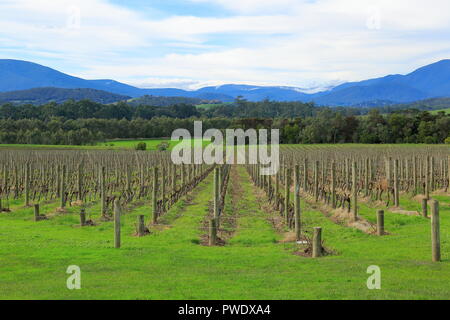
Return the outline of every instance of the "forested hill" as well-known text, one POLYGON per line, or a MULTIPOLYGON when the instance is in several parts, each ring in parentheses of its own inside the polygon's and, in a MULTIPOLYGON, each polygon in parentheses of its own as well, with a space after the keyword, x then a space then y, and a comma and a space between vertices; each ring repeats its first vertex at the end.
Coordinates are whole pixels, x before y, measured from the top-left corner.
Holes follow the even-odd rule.
POLYGON ((409 109, 430 110, 428 111, 434 110, 438 110, 450 108, 450 98, 444 98, 437 98, 422 100, 410 103, 402 104, 391 106, 391 108, 402 109, 409 109))
POLYGON ((173 130, 180 128, 192 130, 194 121, 203 121, 205 129, 210 128, 224 129, 231 128, 280 129, 281 143, 439 143, 450 142, 450 116, 443 113, 432 114, 428 112, 413 109, 398 111, 384 116, 376 109, 364 110, 369 113, 364 116, 356 116, 361 109, 316 107, 312 104, 293 102, 275 102, 271 101, 253 102, 238 100, 233 104, 205 110, 191 105, 182 104, 165 107, 145 106, 147 105, 132 106, 124 102, 112 104, 103 104, 85 100, 77 102, 71 100, 61 104, 51 103, 38 106, 6 104, 0 106, 0 143, 57 144, 83 144, 94 143, 105 139, 144 138, 154 138, 170 136, 173 130))
POLYGON ((112 93, 100 90, 84 88, 72 89, 67 89, 51 87, 44 87, 42 88, 36 88, 24 90, 5 92, 0 92, 0 104, 6 103, 42 105, 50 102, 61 103, 65 102, 69 100, 79 101, 84 99, 88 99, 94 102, 107 104, 130 99, 131 97, 112 93))
MULTIPOLYGON (((320 109, 313 104, 297 102, 275 102, 266 100, 262 102, 250 102, 243 100, 237 100, 234 104, 226 105, 220 105, 206 110, 198 109, 193 105, 189 104, 177 104, 169 106, 162 106, 146 105, 140 104, 136 106, 123 101, 112 104, 104 104, 86 100, 76 101, 70 100, 60 104, 54 103, 49 103, 41 105, 34 105, 30 104, 24 105, 6 104, 0 105, 0 119, 35 119, 48 120, 54 117, 63 117, 67 119, 87 119, 91 118, 104 119, 150 119, 155 117, 188 118, 193 116, 207 118, 290 118, 314 116, 320 109)), ((341 109, 345 114, 360 115, 358 109, 341 109)), ((163 97, 162 101, 167 98, 163 97)))

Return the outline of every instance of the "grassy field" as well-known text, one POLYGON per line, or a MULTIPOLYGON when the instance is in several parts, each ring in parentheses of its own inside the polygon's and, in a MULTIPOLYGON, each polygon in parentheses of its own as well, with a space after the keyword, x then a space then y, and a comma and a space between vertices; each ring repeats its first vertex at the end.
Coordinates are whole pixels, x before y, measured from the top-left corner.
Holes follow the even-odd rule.
POLYGON ((438 113, 443 111, 444 112, 447 114, 450 114, 450 108, 446 108, 448 109, 436 110, 429 112, 433 114, 438 114, 438 113))
POLYGON ((232 104, 231 102, 229 103, 213 104, 203 104, 197 105, 195 106, 199 109, 208 109, 217 107, 227 105, 232 104))
MULTIPOLYGON (((55 214, 57 203, 47 203, 41 211, 52 216, 48 221, 32 222, 32 208, 24 208, 21 201, 10 202, 12 213, 0 213, 0 299, 450 299, 450 196, 435 196, 441 203, 441 223, 443 262, 431 263, 430 234, 430 221, 419 216, 408 216, 386 211, 386 229, 390 235, 381 238, 334 222, 328 218, 317 208, 302 201, 302 215, 307 235, 316 225, 323 228, 324 246, 334 253, 317 260, 293 254, 295 244, 283 242, 287 233, 274 227, 272 218, 276 216, 266 205, 267 200, 260 190, 254 187, 244 166, 233 166, 224 211, 225 220, 234 222, 223 226, 230 232, 224 247, 209 247, 199 244, 206 231, 203 222, 212 198, 212 174, 192 192, 176 204, 160 222, 160 226, 151 228, 151 235, 139 238, 133 236, 136 215, 143 214, 149 219, 151 210, 147 202, 128 209, 122 223, 122 249, 113 249, 113 223, 99 221, 99 203, 94 203, 86 211, 98 225, 81 228, 77 226, 79 207, 71 207, 67 214, 55 214), (371 264, 381 267, 382 290, 369 290, 365 284, 369 276, 365 271, 371 264), (78 265, 81 269, 81 290, 67 290, 66 285, 68 265, 78 265)), ((374 222, 375 208, 361 202, 360 215, 374 222)), ((405 195, 401 199, 402 208, 418 211, 419 203, 405 195)))
MULTIPOLYGON (((47 145, 25 144, 0 144, 0 149, 4 148, 17 149, 68 149, 91 150, 126 150, 135 149, 135 146, 140 142, 144 142, 147 146, 147 150, 152 151, 157 150, 158 145, 166 141, 169 145, 169 151, 180 142, 175 141, 171 141, 169 137, 168 139, 153 139, 131 140, 126 139, 122 140, 113 140, 105 142, 98 143, 95 145, 90 146, 58 145, 47 145)), ((202 145, 206 145, 209 143, 205 140, 202 145)))

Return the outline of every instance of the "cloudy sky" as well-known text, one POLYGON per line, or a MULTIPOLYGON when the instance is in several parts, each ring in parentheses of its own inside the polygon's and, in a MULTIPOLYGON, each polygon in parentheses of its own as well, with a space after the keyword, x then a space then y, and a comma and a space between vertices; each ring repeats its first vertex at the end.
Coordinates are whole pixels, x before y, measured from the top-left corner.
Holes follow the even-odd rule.
POLYGON ((343 81, 359 80, 394 73, 407 73, 421 66, 450 57, 450 0, 199 0, 0 0, 0 57, 33 61, 70 74, 90 79, 109 78, 144 87, 171 87, 190 88, 228 83, 241 83, 265 85, 287 85, 301 87, 325 86, 343 81))

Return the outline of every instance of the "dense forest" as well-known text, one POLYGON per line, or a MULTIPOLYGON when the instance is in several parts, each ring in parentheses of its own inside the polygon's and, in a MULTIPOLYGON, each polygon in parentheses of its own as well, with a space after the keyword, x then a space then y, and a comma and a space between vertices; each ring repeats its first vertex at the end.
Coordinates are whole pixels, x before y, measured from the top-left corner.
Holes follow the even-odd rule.
POLYGON ((131 99, 131 97, 116 94, 100 90, 86 88, 72 89, 49 87, 41 87, 39 88, 35 88, 24 90, 5 92, 0 92, 0 104, 9 103, 20 105, 27 104, 40 105, 48 103, 51 101, 55 103, 63 103, 69 100, 80 101, 84 99, 106 104, 131 99))
POLYGON ((198 98, 182 97, 168 97, 160 96, 144 95, 144 96, 137 98, 132 99, 128 101, 128 104, 135 106, 145 105, 149 106, 162 107, 166 107, 179 104, 185 104, 198 105, 204 103, 208 103, 208 100, 203 100, 198 98))
POLYGON ((346 116, 367 114, 368 109, 352 108, 336 108, 318 107, 312 103, 290 102, 276 102, 267 100, 260 102, 249 102, 245 100, 238 99, 232 104, 219 104, 210 108, 202 109, 190 104, 174 104, 170 106, 157 106, 146 104, 140 104, 136 105, 123 102, 112 104, 102 104, 87 100, 78 101, 70 100, 60 104, 54 102, 41 105, 24 104, 26 105, 6 104, 0 105, 0 119, 10 119, 14 120, 25 119, 38 119, 47 121, 54 117, 62 117, 66 119, 123 119, 151 119, 155 117, 184 118, 196 117, 207 118, 283 118, 312 117, 316 115, 322 110, 333 112, 338 112, 346 116))
POLYGON ((318 107, 313 104, 294 102, 249 102, 238 99, 234 104, 216 107, 205 110, 199 109, 192 105, 180 104, 167 107, 159 107, 144 105, 132 106, 125 103, 109 104, 102 104, 85 100, 76 102, 70 101, 61 104, 51 103, 38 106, 5 104, 0 106, 0 144, 49 144, 60 145, 64 144, 77 145, 92 144, 110 139, 123 138, 147 138, 170 137, 173 130, 180 128, 193 129, 193 121, 203 120, 203 129, 214 128, 221 129, 230 128, 281 129, 281 143, 372 143, 376 144, 393 143, 427 143, 431 144, 444 143, 450 135, 450 116, 442 112, 434 115, 428 112, 415 109, 400 110, 387 114, 381 114, 378 109, 330 108, 318 107))

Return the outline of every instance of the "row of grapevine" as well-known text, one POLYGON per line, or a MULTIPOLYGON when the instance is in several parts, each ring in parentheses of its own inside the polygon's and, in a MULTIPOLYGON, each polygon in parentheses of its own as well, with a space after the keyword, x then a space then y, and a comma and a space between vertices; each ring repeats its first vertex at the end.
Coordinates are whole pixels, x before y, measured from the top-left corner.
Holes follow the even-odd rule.
POLYGON ((15 151, 5 151, 0 154, 1 171, 0 176, 0 209, 4 211, 10 211, 10 202, 23 201, 23 206, 58 201, 59 205, 59 211, 63 211, 67 206, 78 205, 85 207, 95 203, 101 203, 101 214, 104 219, 110 219, 113 212, 114 202, 117 198, 123 207, 132 203, 141 204, 152 201, 152 219, 155 224, 158 218, 166 212, 184 195, 191 190, 211 172, 213 166, 196 164, 188 165, 173 165, 169 153, 159 152, 124 152, 102 151, 89 152, 71 151, 39 151, 17 150, 15 151))

